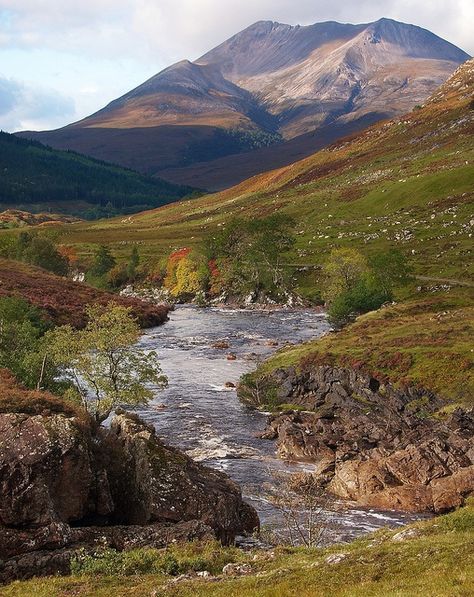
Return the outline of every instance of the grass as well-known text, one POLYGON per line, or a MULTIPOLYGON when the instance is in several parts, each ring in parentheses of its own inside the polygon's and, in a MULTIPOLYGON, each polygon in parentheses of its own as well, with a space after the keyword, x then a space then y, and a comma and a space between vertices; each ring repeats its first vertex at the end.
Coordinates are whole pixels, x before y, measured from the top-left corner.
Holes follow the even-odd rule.
POLYGON ((137 550, 119 556, 126 564, 125 573, 104 574, 99 565, 78 576, 49 578, 15 582, 3 588, 2 597, 53 597, 78 596, 108 597, 110 593, 130 597, 154 596, 201 597, 285 597, 290 596, 319 597, 417 597, 424 594, 433 597, 468 597, 474 593, 474 502, 470 499, 464 508, 432 520, 410 525, 414 535, 401 541, 392 539, 400 530, 381 530, 363 539, 325 549, 289 548, 276 548, 273 553, 262 551, 246 553, 230 548, 218 547, 214 544, 175 546, 165 551, 137 550), (173 583, 173 578, 179 573, 203 568, 218 575, 222 565, 230 561, 248 562, 252 570, 248 576, 234 577, 217 576, 212 579, 188 579, 173 583), (163 565, 166 558, 180 562, 181 566, 167 574, 163 565), (325 559, 334 554, 343 554, 339 562, 330 564, 325 559))
POLYGON ((8 371, 4 369, 0 369, 0 414, 19 413, 30 415, 59 414, 63 414, 70 417, 75 417, 79 424, 86 428, 90 425, 90 421, 85 411, 77 405, 70 401, 64 400, 46 391, 29 390, 19 384, 12 374, 8 371))
POLYGON ((405 301, 359 317, 356 322, 339 332, 331 333, 321 339, 282 349, 260 366, 254 377, 266 376, 277 368, 293 366, 300 368, 324 364, 355 368, 377 378, 383 382, 390 382, 396 385, 410 385, 433 391, 449 402, 472 406, 474 402, 474 353, 472 345, 474 334, 474 310, 469 291, 464 292, 438 293, 405 301))

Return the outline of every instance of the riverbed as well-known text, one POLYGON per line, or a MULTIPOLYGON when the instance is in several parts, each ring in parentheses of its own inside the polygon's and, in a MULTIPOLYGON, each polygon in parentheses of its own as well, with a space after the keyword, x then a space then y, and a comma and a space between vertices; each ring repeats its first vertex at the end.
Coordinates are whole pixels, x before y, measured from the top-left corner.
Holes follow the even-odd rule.
MULTIPOLYGON (((169 384, 165 390, 157 390, 155 399, 148 405, 139 409, 139 414, 155 426, 160 437, 167 443, 183 450, 197 461, 225 472, 241 486, 244 498, 255 507, 263 525, 278 528, 284 525, 282 515, 266 496, 274 481, 274 472, 311 471, 311 464, 286 463, 275 457, 275 443, 258 437, 265 427, 266 414, 247 408, 239 402, 235 389, 225 385, 237 383, 241 375, 255 369, 259 361, 270 355, 286 343, 296 343, 319 337, 330 331, 325 316, 313 310, 293 310, 255 311, 180 306, 170 313, 170 321, 161 327, 148 330, 142 337, 140 348, 156 351, 164 373, 168 376, 169 384), (217 343, 227 344, 228 348, 212 347, 217 343), (228 360, 231 354, 236 360, 228 360)), ((324 520, 326 543, 349 540, 384 526, 400 526, 415 519, 407 514, 364 509, 335 503, 325 509, 321 516, 324 520)))

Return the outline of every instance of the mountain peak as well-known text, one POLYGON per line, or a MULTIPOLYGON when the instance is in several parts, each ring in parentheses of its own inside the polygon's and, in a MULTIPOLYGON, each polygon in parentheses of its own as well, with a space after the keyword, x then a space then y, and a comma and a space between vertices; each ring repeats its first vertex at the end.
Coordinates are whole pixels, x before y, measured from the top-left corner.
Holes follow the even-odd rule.
MULTIPOLYGON (((91 117, 57 132, 66 141, 60 146, 92 153, 98 157, 129 165, 130 138, 135 144, 143 171, 159 172, 167 167, 186 168, 190 159, 205 162, 231 151, 244 151, 249 138, 256 143, 273 143, 279 137, 308 146, 333 140, 382 119, 405 113, 426 100, 468 57, 463 51, 425 29, 386 18, 370 23, 352 24, 330 21, 304 26, 294 26, 270 20, 257 21, 193 62, 184 60, 167 68, 91 117), (241 136, 234 136, 230 145, 229 128, 246 132, 241 136), (97 140, 108 134, 111 148, 97 140)), ((267 148, 278 158, 284 151, 278 147, 267 148)), ((54 144, 54 132, 43 137, 48 144, 54 144)), ((192 180, 193 186, 209 187, 207 182, 192 180)))

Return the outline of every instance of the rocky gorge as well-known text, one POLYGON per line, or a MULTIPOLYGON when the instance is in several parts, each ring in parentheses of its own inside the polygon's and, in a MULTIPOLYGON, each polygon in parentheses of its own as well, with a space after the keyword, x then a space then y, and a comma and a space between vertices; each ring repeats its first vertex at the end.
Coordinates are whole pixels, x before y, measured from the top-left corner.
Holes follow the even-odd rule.
MULTIPOLYGON (((305 461, 314 464, 314 473, 322 486, 335 496, 355 502, 361 506, 403 511, 440 513, 461 505, 466 497, 474 493, 474 413, 460 408, 446 408, 442 399, 434 394, 415 387, 399 388, 353 369, 314 364, 300 367, 279 368, 259 381, 261 392, 270 396, 274 413, 269 416, 267 427, 262 437, 277 441, 278 454, 284 459, 305 461)), ((242 383, 239 389, 240 399, 249 404, 257 405, 255 384, 242 383)))
POLYGON ((88 421, 69 412, 58 413, 45 410, 36 414, 18 412, 0 413, 0 489, 2 497, 0 505, 0 581, 6 582, 19 578, 70 572, 70 559, 78 549, 93 550, 99 545, 121 550, 144 546, 163 547, 174 541, 217 538, 225 544, 232 542, 236 535, 254 531, 259 525, 258 516, 252 507, 243 502, 240 490, 225 474, 200 465, 178 450, 164 445, 157 437, 154 429, 135 415, 119 412, 112 421, 110 429, 94 428, 88 421))

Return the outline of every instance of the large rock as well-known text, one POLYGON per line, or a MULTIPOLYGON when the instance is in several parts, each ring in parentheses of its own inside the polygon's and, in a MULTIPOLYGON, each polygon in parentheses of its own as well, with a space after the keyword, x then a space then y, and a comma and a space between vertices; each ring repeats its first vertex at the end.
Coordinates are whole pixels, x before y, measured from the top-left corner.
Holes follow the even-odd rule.
POLYGON ((277 371, 267 383, 277 389, 279 402, 294 404, 305 410, 286 412, 271 416, 263 437, 278 440, 278 453, 283 458, 309 461, 315 464, 314 473, 323 485, 336 496, 355 501, 364 506, 420 512, 425 511, 443 512, 461 504, 466 496, 474 493, 474 414, 459 409, 441 419, 436 414, 444 402, 434 395, 416 388, 399 389, 347 369, 319 366, 300 372, 290 369, 277 371))
POLYGON ((116 506, 115 518, 122 523, 133 524, 146 524, 156 522, 178 522, 198 519, 211 527, 222 541, 229 542, 238 534, 246 531, 251 532, 257 528, 259 523, 255 511, 243 501, 238 486, 224 474, 197 463, 180 451, 164 445, 157 437, 153 426, 147 425, 134 415, 119 415, 113 420, 109 442, 114 445, 113 452, 124 456, 108 466, 110 472, 114 463, 113 485, 112 489, 116 506))
MULTIPOLYGON (((30 416, 23 414, 0 414, 0 524, 6 526, 39 526, 59 521, 68 522, 78 521, 89 515, 92 505, 89 501, 94 488, 96 471, 92 459, 90 433, 79 426, 77 420, 62 415, 52 416, 30 416)), ((111 505, 105 507, 104 514, 108 514, 111 505)))
POLYGON ((243 502, 239 488, 224 474, 198 464, 177 450, 165 446, 156 436, 154 429, 135 416, 123 413, 116 417, 110 430, 95 430, 71 415, 43 413, 31 416, 19 413, 0 414, 0 582, 37 575, 68 572, 71 553, 80 547, 91 548, 99 541, 117 549, 128 549, 145 545, 161 547, 173 541, 215 537, 228 544, 236 535, 254 531, 259 523, 256 511, 243 502))

